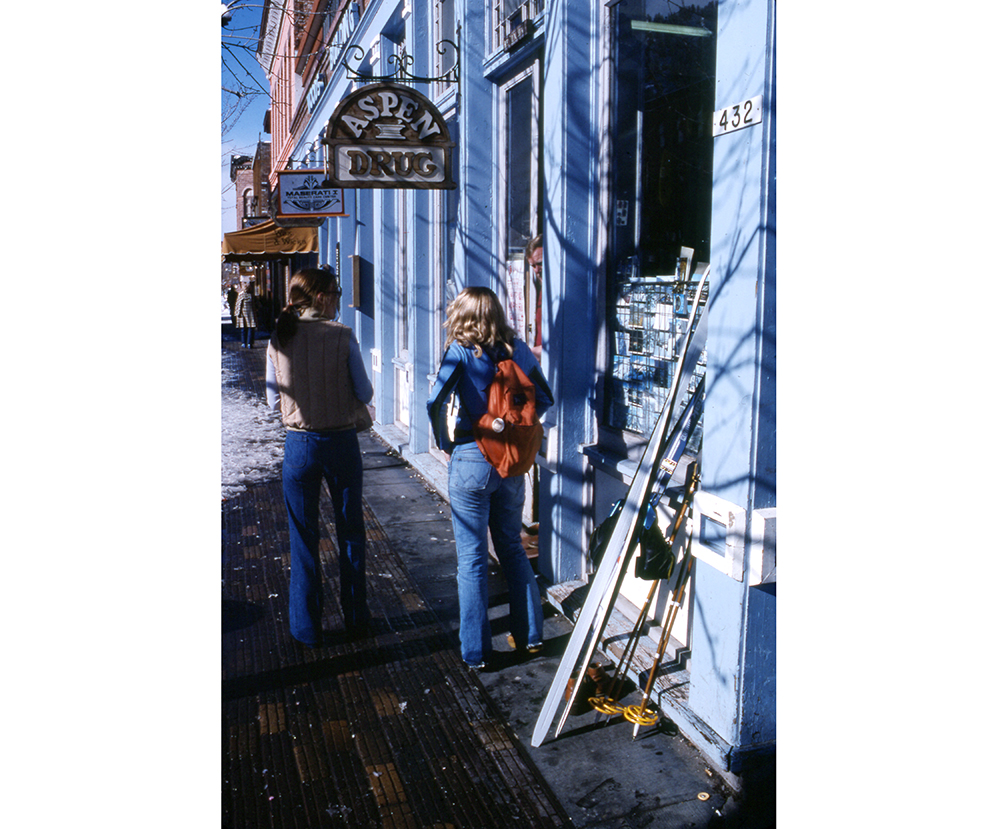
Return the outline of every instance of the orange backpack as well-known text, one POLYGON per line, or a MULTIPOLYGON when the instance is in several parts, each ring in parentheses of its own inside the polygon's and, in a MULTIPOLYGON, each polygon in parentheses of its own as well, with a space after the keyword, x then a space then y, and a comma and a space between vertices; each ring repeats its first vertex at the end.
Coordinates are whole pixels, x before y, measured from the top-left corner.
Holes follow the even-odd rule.
POLYGON ((481 451, 503 478, 521 475, 530 470, 541 447, 543 432, 535 407, 535 386, 513 359, 505 358, 496 363, 496 372, 488 391, 487 411, 473 426, 473 433, 481 451))

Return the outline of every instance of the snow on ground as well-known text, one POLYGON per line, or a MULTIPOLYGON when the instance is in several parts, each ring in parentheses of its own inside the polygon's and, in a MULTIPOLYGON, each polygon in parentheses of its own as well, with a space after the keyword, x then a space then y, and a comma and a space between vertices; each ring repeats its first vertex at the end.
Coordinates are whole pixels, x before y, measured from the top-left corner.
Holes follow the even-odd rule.
POLYGON ((235 387, 235 355, 222 350, 222 421, 221 494, 223 499, 231 498, 245 490, 247 485, 280 478, 285 430, 278 413, 270 411, 263 400, 235 387))

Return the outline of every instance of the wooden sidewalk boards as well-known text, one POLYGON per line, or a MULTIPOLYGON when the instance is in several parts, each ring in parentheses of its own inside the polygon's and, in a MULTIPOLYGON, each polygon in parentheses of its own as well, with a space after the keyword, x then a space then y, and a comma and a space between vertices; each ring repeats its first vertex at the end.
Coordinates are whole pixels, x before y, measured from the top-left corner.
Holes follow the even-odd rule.
MULTIPOLYGON (((368 599, 374 617, 372 637, 355 643, 342 638, 312 651, 294 643, 287 628, 287 527, 279 480, 257 485, 223 504, 223 563, 222 798, 223 826, 235 829, 270 827, 393 827, 475 829, 516 826, 568 827, 570 820, 476 676, 462 662, 456 646, 427 605, 366 502, 368 599)), ((336 595, 336 547, 330 536, 333 516, 324 511, 321 553, 327 593, 324 629, 336 632, 343 627, 336 595)))

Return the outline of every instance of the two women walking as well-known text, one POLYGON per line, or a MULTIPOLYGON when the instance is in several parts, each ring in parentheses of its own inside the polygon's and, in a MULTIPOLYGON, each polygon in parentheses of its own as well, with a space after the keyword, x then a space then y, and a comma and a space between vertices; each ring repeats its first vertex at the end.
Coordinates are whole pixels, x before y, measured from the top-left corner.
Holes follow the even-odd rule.
MULTIPOLYGON (((287 429, 282 470, 283 493, 288 516, 291 553, 289 622, 292 638, 309 648, 323 645, 323 588, 319 552, 319 506, 322 482, 326 480, 333 501, 340 571, 340 605, 348 635, 364 635, 369 622, 365 575, 365 533, 362 506, 363 465, 356 431, 372 425, 366 405, 374 396, 356 338, 348 327, 337 321, 341 292, 334 274, 321 269, 305 269, 291 278, 288 304, 279 317, 267 349, 267 403, 280 413, 287 429)), ((487 411, 487 392, 500 359, 513 359, 535 385, 535 408, 540 416, 554 403, 552 393, 531 350, 508 325, 500 301, 490 289, 476 287, 464 289, 447 309, 446 351, 427 406, 436 441, 449 456, 449 493, 457 556, 461 656, 472 667, 485 668, 492 654, 492 636, 488 614, 488 533, 509 588, 511 644, 534 653, 543 645, 543 613, 535 576, 521 541, 525 488, 524 475, 503 478, 478 449, 471 426, 487 411), (459 404, 454 436, 446 430, 445 404, 454 392, 459 404)))

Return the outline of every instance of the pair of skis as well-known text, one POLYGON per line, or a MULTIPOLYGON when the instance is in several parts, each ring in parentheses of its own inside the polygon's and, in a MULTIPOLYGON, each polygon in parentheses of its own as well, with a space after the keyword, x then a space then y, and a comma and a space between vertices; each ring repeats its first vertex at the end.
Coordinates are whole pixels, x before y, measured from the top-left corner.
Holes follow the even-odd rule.
MULTIPOLYGON (((530 743, 537 748, 544 741, 574 670, 582 677, 601 638, 624 577, 624 568, 636 544, 641 522, 655 482, 659 479, 661 463, 668 448, 676 445, 682 435, 685 418, 674 416, 681 389, 688 387, 705 344, 707 328, 704 321, 707 310, 697 315, 709 271, 707 265, 700 276, 688 327, 685 333, 679 363, 668 396, 645 449, 599 566, 591 581, 586 599, 539 715, 530 743)), ((555 734, 562 730, 582 682, 574 682, 555 734)))

